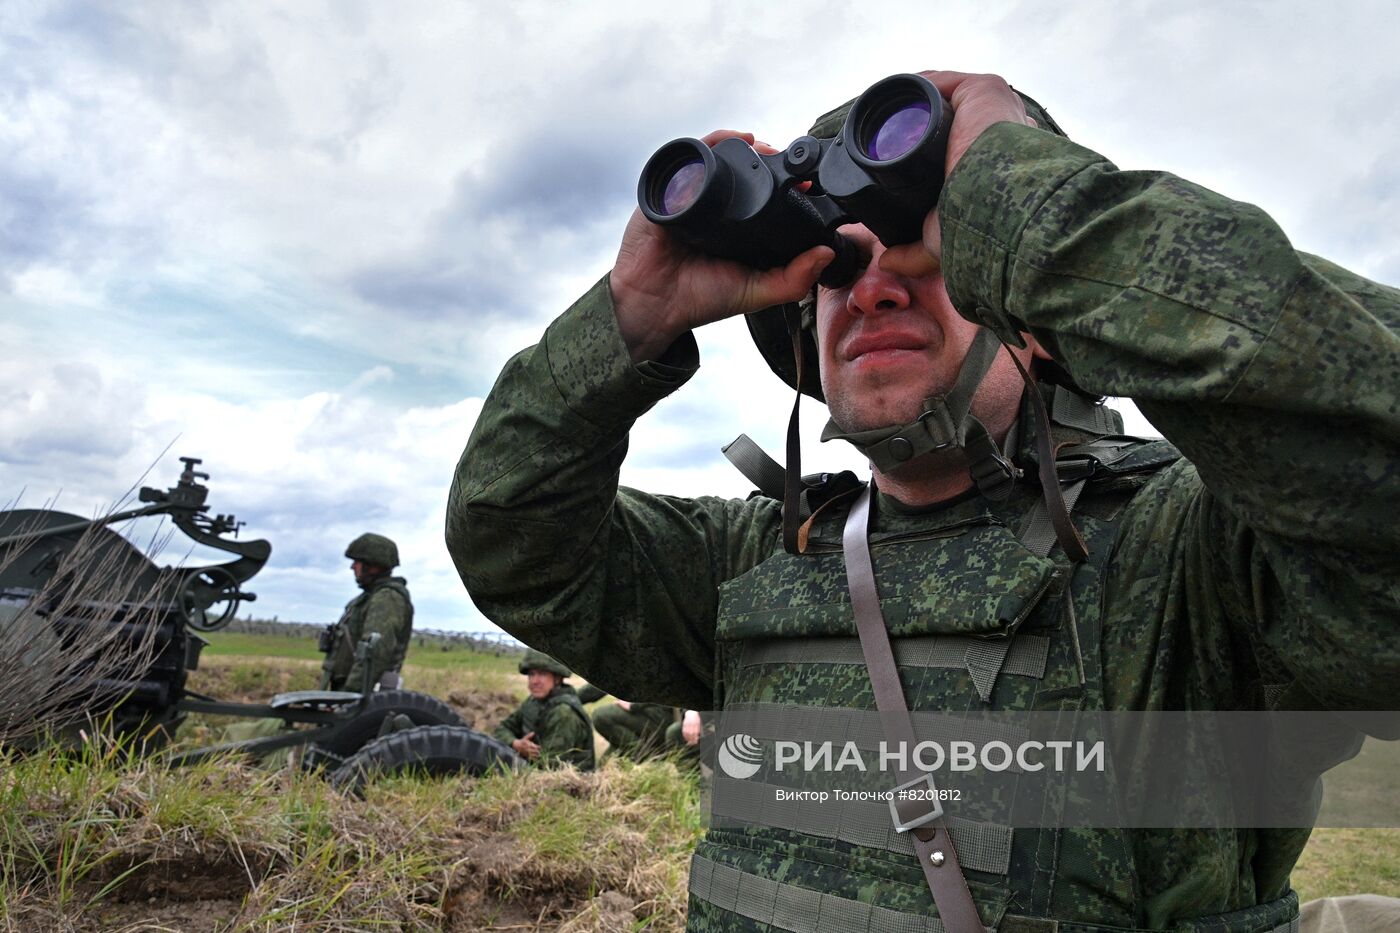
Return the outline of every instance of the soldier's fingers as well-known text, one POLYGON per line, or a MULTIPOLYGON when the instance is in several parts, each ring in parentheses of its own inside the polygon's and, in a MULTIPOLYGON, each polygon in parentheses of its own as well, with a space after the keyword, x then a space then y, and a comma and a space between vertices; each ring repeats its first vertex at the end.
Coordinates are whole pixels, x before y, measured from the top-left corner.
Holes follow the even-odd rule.
POLYGON ((955 71, 925 70, 920 73, 936 86, 944 98, 951 100, 953 93, 967 79, 978 76, 972 73, 966 73, 955 71))
POLYGON ((810 291, 825 268, 835 258, 835 252, 827 246, 816 246, 801 254, 784 267, 775 268, 756 275, 745 301, 748 310, 755 310, 783 303, 799 301, 810 291))
POLYGON ((729 130, 716 130, 701 137, 701 141, 707 145, 712 147, 722 140, 728 138, 737 138, 741 139, 751 146, 755 143, 754 133, 729 130))

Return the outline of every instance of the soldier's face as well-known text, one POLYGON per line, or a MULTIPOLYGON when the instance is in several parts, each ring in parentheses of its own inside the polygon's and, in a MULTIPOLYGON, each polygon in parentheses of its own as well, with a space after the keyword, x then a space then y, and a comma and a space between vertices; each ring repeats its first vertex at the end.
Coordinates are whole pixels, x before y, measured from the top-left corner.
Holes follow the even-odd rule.
POLYGON ((527 672, 527 688, 531 697, 535 699, 543 699, 551 693, 561 680, 556 673, 539 669, 534 669, 527 672))
MULTIPOLYGON (((853 282, 841 289, 818 289, 817 328, 822 387, 834 421, 847 432, 902 425, 919 417, 924 399, 950 390, 979 327, 959 316, 948 297, 941 272, 913 279, 880 270, 876 261, 886 248, 862 225, 847 225, 840 230, 854 242, 867 263, 853 282)), ((974 398, 973 410, 996 436, 1014 423, 1024 385, 1005 349, 997 357, 974 398)), ((1021 359, 1028 366, 1033 351, 1028 348, 1021 359)))
POLYGON ((372 577, 384 572, 384 569, 376 565, 370 564, 360 560, 354 560, 351 566, 352 572, 357 583, 362 583, 372 577))

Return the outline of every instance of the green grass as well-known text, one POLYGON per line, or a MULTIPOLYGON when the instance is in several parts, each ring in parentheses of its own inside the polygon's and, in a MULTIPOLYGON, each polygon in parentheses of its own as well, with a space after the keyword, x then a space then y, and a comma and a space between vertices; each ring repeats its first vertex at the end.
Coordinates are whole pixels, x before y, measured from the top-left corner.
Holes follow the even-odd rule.
MULTIPOLYGON (((203 652, 204 657, 276 657, 319 662, 324 656, 317 649, 315 641, 310 638, 222 631, 203 635, 210 642, 203 652)), ((407 663, 427 670, 488 671, 502 671, 517 673, 518 655, 507 654, 497 655, 475 651, 462 646, 420 645, 416 641, 410 646, 407 663)))
MULTIPOLYGON (((668 931, 683 927, 688 856, 702 832, 698 785, 666 762, 637 767, 617 761, 596 776, 562 772, 424 781, 405 776, 372 784, 363 801, 340 796, 321 779, 291 771, 261 771, 227 759, 171 772, 155 760, 129 761, 119 747, 91 743, 78 751, 0 756, 0 930, 148 928, 157 909, 165 927, 228 930, 274 929, 534 929, 569 924, 570 933, 619 928, 617 911, 605 921, 607 898, 621 899, 623 922, 636 929, 668 931)), ((1293 875, 1302 898, 1367 892, 1400 893, 1400 829, 1322 829, 1315 832, 1293 875)), ((221 688, 271 692, 316 683, 321 656, 310 646, 285 637, 216 633, 197 678, 209 678, 221 688)), ((406 672, 412 687, 442 696, 490 690, 520 698, 525 690, 513 657, 431 649, 410 652, 406 672)), ((1344 809, 1373 806, 1394 787, 1400 744, 1373 743, 1331 787, 1344 809)))
POLYGON ((1400 829, 1366 828, 1322 828, 1314 831, 1293 873, 1292 883, 1302 900, 1362 893, 1374 893, 1400 897, 1400 829))
POLYGON ((209 643, 203 650, 203 657, 277 657, 304 660, 319 660, 324 657, 318 650, 314 640, 275 635, 262 635, 224 631, 202 635, 209 643))
POLYGON ((1356 757, 1330 770, 1324 777, 1325 794, 1318 822, 1323 826, 1356 828, 1381 825, 1393 822, 1400 807, 1400 741, 1384 741, 1368 738, 1356 757))

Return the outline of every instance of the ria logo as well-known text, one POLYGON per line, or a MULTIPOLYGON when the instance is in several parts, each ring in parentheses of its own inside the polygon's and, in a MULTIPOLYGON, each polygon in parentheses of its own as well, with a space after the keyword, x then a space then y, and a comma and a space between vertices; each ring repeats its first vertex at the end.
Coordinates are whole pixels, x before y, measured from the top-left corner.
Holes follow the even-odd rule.
POLYGON ((737 779, 747 779, 756 774, 763 764, 763 745, 758 739, 743 733, 736 733, 725 740, 719 749, 717 757, 720 768, 727 776, 737 779))

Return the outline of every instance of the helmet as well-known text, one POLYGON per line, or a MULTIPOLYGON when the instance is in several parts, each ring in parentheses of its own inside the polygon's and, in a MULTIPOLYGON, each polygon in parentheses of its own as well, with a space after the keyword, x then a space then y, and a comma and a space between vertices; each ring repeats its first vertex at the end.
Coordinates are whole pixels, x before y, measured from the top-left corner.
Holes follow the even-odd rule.
POLYGON ((389 569, 399 566, 399 557, 397 547, 394 541, 384 536, 373 533, 365 533, 353 540, 345 551, 345 557, 389 569))
POLYGON ((563 678, 571 677, 571 671, 559 661, 549 655, 534 649, 527 649, 518 666, 520 673, 525 674, 532 670, 544 670, 555 674, 563 678))
MULTIPOLYGON (((801 392, 821 402, 826 402, 821 388, 815 326, 815 294, 811 293, 796 305, 770 307, 744 316, 751 337, 771 369, 790 387, 797 388, 797 368, 785 315, 799 314, 803 361, 801 392)), ((853 101, 848 102, 818 118, 810 130, 810 135, 820 138, 828 138, 840 134, 853 101)), ((1031 98, 1018 91, 1028 115, 1035 119, 1039 127, 1063 137, 1069 138, 1044 108, 1031 98)))

